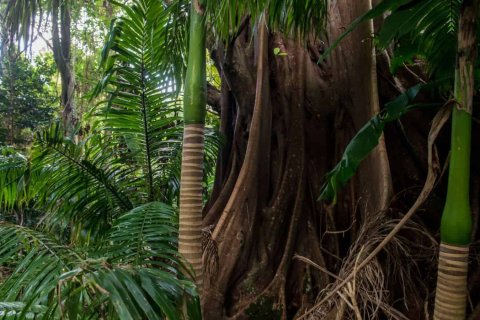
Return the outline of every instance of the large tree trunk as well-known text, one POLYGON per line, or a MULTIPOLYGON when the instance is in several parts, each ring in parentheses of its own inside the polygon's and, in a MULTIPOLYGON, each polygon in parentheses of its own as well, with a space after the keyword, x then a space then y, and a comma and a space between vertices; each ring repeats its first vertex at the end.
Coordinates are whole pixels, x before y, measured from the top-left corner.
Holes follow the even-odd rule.
MULTIPOLYGON (((313 38, 308 41, 306 47, 280 34, 268 34, 264 25, 259 25, 252 41, 248 22, 236 39, 226 47, 219 45, 212 55, 220 69, 222 77, 221 128, 228 141, 219 159, 216 189, 205 213, 204 227, 213 227, 213 238, 217 246, 217 257, 206 257, 206 265, 217 259, 219 268, 206 280, 203 301, 205 319, 245 318, 262 315, 264 319, 274 318, 277 313, 284 319, 302 311, 330 281, 325 273, 315 270, 292 258, 295 253, 306 256, 327 269, 338 269, 338 261, 331 257, 345 255, 347 239, 329 235, 329 231, 346 229, 367 213, 386 209, 392 189, 387 155, 383 140, 362 168, 363 173, 350 185, 348 194, 336 209, 325 208, 317 200, 324 175, 333 164, 354 132, 379 110, 375 55, 371 42, 372 24, 366 23, 349 36, 324 64, 316 64, 323 49, 323 42, 313 38), (287 55, 273 55, 274 48, 279 48, 287 55), (358 199, 363 199, 359 210, 355 210, 358 199)), ((355 17, 367 11, 371 5, 369 0, 351 1, 333 1, 330 10, 329 38, 334 40, 355 17)))
POLYGON ((52 0, 52 43, 54 59, 60 74, 61 80, 61 104, 63 108, 62 115, 63 124, 66 135, 70 135, 77 123, 77 116, 74 99, 75 83, 75 72, 72 64, 71 49, 71 0, 52 0))

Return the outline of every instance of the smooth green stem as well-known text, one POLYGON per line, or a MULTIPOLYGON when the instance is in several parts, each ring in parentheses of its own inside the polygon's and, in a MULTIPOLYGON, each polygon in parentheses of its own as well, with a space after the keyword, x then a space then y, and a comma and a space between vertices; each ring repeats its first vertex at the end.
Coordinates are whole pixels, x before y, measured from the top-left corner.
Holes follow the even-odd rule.
POLYGON ((448 185, 447 198, 441 222, 441 238, 443 242, 452 244, 465 245, 469 244, 471 240, 472 222, 469 194, 470 172, 471 129, 472 119, 471 115, 465 111, 455 107, 452 116, 451 151, 448 185))
POLYGON ((455 105, 452 116, 451 151, 447 197, 441 223, 441 238, 443 243, 458 245, 467 245, 471 242, 472 220, 469 195, 470 172, 471 135, 474 86, 474 70, 477 54, 476 22, 478 14, 479 0, 463 1, 460 9, 458 39, 457 60, 455 74, 454 93, 455 105))
MULTIPOLYGON (((205 15, 201 12, 197 12, 197 5, 194 4, 196 0, 193 0, 191 8, 188 64, 185 83, 184 94, 184 118, 185 124, 199 124, 204 123, 205 119, 206 107, 206 40, 205 15)), ((204 5, 205 0, 196 2, 200 5, 204 5)))

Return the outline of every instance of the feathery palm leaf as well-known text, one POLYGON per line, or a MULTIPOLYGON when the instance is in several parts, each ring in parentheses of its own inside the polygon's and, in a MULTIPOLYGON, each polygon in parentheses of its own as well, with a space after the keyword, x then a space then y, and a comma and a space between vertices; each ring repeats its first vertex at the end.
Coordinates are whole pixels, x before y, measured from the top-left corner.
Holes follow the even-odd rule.
POLYGON ((174 267, 178 264, 178 258, 175 248, 177 226, 174 211, 167 206, 159 203, 152 203, 134 210, 114 222, 115 227, 101 251, 92 246, 89 251, 79 253, 43 232, 4 223, 0 223, 0 264, 11 270, 0 289, 0 314, 8 314, 18 319, 25 319, 35 314, 41 319, 90 319, 94 318, 117 319, 178 319, 180 302, 185 295, 190 303, 190 311, 195 312, 196 293, 193 284, 189 281, 180 279, 174 267), (155 259, 164 263, 150 263, 155 259), (156 265, 155 269, 147 266, 152 264, 156 265), (106 256, 101 256, 105 252, 109 252, 106 256), (134 252, 137 248, 141 253, 134 252))
POLYGON ((424 1, 413 2, 406 6, 401 6, 387 17, 378 35, 378 42, 381 47, 385 47, 395 41, 395 56, 391 63, 394 70, 405 63, 408 63, 415 57, 423 58, 428 64, 430 72, 438 78, 442 78, 453 74, 457 47, 457 27, 461 0, 422 0, 424 1))
POLYGON ((130 6, 122 5, 125 14, 113 23, 109 38, 104 48, 102 61, 105 71, 105 76, 97 88, 97 93, 103 90, 109 95, 108 100, 97 114, 103 123, 103 129, 122 141, 125 148, 123 159, 142 173, 142 186, 138 185, 138 191, 144 190, 143 200, 151 201, 159 198, 161 180, 156 177, 170 157, 176 145, 180 143, 180 107, 176 92, 178 75, 182 70, 181 66, 175 66, 158 52, 166 53, 166 49, 162 47, 168 41, 171 33, 167 31, 171 20, 170 11, 165 9, 160 1, 148 0, 137 0, 130 6))
POLYGON ((293 34, 298 31, 301 35, 306 35, 312 31, 317 31, 324 26, 327 9, 327 1, 323 0, 281 0, 277 1, 261 0, 212 0, 207 2, 206 12, 210 15, 210 20, 216 33, 223 38, 227 38, 235 34, 246 16, 251 16, 252 21, 256 21, 262 14, 267 13, 267 23, 274 29, 293 34))
POLYGON ((423 0, 419 1, 407 0, 384 0, 362 16, 354 20, 342 35, 332 43, 331 47, 327 49, 322 57, 326 57, 339 44, 341 40, 363 22, 389 12, 376 39, 378 44, 382 49, 394 43, 394 57, 392 61, 392 70, 394 71, 405 63, 410 63, 414 57, 422 58, 428 65, 430 73, 438 79, 448 77, 452 78, 454 68, 457 45, 457 27, 461 0, 423 0))
POLYGON ((23 40, 26 48, 27 44, 32 42, 37 20, 41 23, 42 19, 41 8, 42 1, 38 0, 25 0, 21 1, 15 0, 7 0, 5 11, 5 18, 4 23, 10 35, 23 40), (41 16, 37 16, 39 12, 41 16))
POLYGON ((56 227, 61 226, 65 227, 66 222, 79 227, 76 231, 81 232, 85 228, 94 234, 108 229, 113 218, 121 213, 132 209, 133 205, 121 187, 123 180, 128 174, 130 169, 119 164, 112 156, 113 150, 104 147, 103 137, 96 135, 87 140, 76 143, 64 137, 62 128, 58 123, 37 134, 32 156, 32 171, 39 174, 39 179, 45 182, 39 203, 46 204, 48 212, 46 221, 48 226, 56 227))
POLYGON ((142 206, 137 207, 117 219, 107 237, 108 241, 114 244, 108 247, 106 254, 111 260, 126 264, 142 265, 146 266, 151 265, 161 266, 165 269, 172 269, 173 266, 177 267, 178 261, 177 245, 178 231, 178 218, 174 209, 163 203, 157 202, 153 202, 142 206))
POLYGON ((60 244, 53 238, 43 233, 24 227, 4 223, 0 223, 0 264, 13 270, 10 275, 3 283, 0 287, 0 300, 5 301, 15 301, 20 300, 24 297, 28 297, 28 304, 42 304, 50 292, 55 289, 56 284, 55 279, 64 272, 70 269, 73 261, 81 258, 76 252, 60 244))
POLYGON ((13 150, 9 150, 8 148, 2 148, 0 158, 0 204, 2 211, 10 212, 16 208, 25 206, 34 198, 35 192, 30 183, 30 164, 28 159, 23 155, 13 150))
MULTIPOLYGON (((184 1, 173 1, 167 6, 156 0, 135 0, 129 6, 121 5, 125 14, 112 23, 112 27, 102 54, 102 64, 104 71, 104 76, 94 92, 99 95, 102 91, 108 93, 108 99, 96 114, 102 123, 103 129, 108 132, 115 138, 114 143, 121 142, 121 159, 130 166, 134 166, 141 177, 135 187, 138 202, 161 200, 171 203, 178 197, 181 157, 181 148, 183 129, 181 113, 181 101, 178 96, 185 67, 184 53, 186 46, 182 23, 186 24, 188 8, 184 1)), ((213 173, 219 142, 218 135, 209 133, 206 140, 206 173, 213 173)))

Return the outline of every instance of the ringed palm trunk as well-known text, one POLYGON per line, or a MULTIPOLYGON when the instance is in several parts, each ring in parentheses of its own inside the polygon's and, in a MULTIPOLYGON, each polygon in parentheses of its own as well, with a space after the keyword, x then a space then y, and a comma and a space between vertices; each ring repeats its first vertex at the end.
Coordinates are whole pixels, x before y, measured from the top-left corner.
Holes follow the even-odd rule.
POLYGON ((457 63, 455 75, 455 85, 454 96, 456 103, 453 111, 451 141, 451 153, 447 197, 441 223, 441 238, 434 317, 437 320, 455 320, 465 319, 466 311, 467 283, 469 244, 471 239, 472 221, 469 197, 472 106, 474 87, 474 68, 477 51, 476 34, 476 19, 478 12, 478 0, 464 0, 461 9, 459 23, 457 63))
POLYGON ((190 19, 190 32, 188 61, 184 95, 184 120, 185 126, 183 144, 180 190, 179 239, 179 251, 192 266, 194 279, 197 285, 197 289, 200 295, 203 285, 202 238, 202 195, 204 140, 204 125, 206 102, 206 63, 205 30, 204 7, 207 0, 192 0, 190 19))

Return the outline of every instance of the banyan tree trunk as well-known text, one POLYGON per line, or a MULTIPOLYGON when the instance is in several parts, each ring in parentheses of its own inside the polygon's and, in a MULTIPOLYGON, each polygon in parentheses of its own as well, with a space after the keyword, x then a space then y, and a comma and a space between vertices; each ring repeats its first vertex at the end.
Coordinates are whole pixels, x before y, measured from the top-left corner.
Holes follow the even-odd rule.
MULTIPOLYGON (((227 140, 219 158, 214 196, 206 207, 203 226, 212 229, 212 237, 217 247, 217 257, 205 256, 205 265, 215 259, 217 266, 206 276, 202 300, 204 319, 255 319, 255 315, 262 319, 291 318, 310 304, 318 293, 331 281, 325 273, 316 270, 293 258, 294 254, 307 256, 318 265, 330 267, 339 263, 333 257, 343 255, 347 240, 334 236, 323 236, 325 232, 346 229, 354 222, 356 213, 360 217, 386 208, 392 191, 389 164, 383 140, 364 164, 360 175, 350 184, 336 209, 325 208, 317 199, 324 175, 334 164, 350 138, 379 108, 376 71, 376 58, 371 39, 373 24, 366 23, 351 34, 323 64, 317 63, 326 44, 315 37, 304 44, 279 34, 269 32, 262 22, 258 24, 252 41, 250 23, 245 23, 235 39, 227 45, 218 45, 211 53, 221 72, 222 82, 221 115, 221 129, 227 140), (282 54, 274 55, 274 48, 279 48, 282 54)), ((353 19, 368 10, 371 5, 370 0, 352 1, 331 1, 328 39, 335 39, 353 19)))

